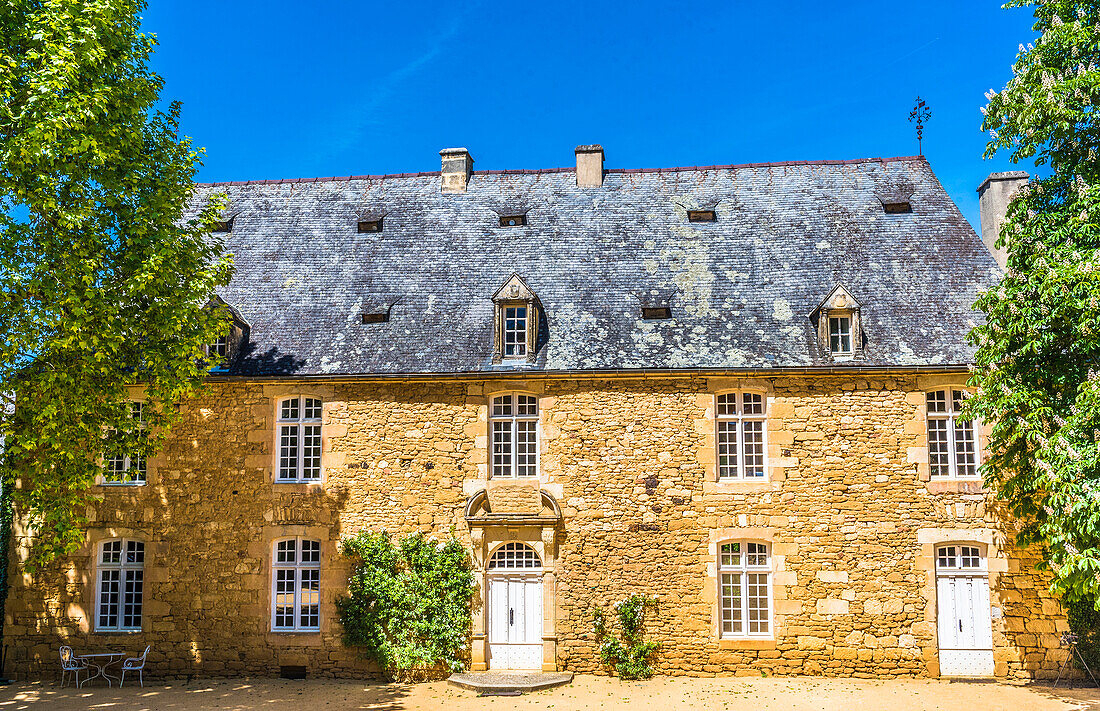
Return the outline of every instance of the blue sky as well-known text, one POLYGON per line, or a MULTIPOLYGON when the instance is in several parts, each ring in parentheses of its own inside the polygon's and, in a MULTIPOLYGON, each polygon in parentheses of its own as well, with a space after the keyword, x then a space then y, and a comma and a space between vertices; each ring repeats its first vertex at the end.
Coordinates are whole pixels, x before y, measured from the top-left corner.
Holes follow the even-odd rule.
POLYGON ((1007 82, 1018 45, 1033 38, 1028 10, 1001 10, 998 0, 924 0, 907 4, 874 2, 593 2, 324 2, 151 0, 143 25, 161 41, 153 66, 166 80, 163 98, 183 101, 183 130, 208 151, 199 179, 206 181, 437 171, 441 147, 467 146, 480 170, 571 166, 576 144, 602 143, 609 167, 629 168, 916 155, 915 131, 907 119, 917 93, 927 101, 934 115, 925 130, 924 151, 942 182, 973 224, 978 218, 976 187, 989 172, 1012 168, 1006 157, 983 161, 985 135, 979 130, 985 91, 1007 82))

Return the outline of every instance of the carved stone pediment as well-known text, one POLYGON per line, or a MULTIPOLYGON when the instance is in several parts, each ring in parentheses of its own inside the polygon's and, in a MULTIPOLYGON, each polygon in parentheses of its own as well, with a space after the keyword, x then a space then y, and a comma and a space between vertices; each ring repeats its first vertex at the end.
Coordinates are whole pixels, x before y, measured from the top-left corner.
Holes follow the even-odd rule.
POLYGON ((512 301, 523 301, 528 302, 537 300, 532 291, 523 279, 514 272, 501 288, 493 295, 492 300, 495 302, 512 301))
POLYGON ((561 510, 555 499, 547 491, 528 486, 529 493, 524 493, 525 497, 532 494, 537 498, 538 504, 537 509, 526 502, 527 511, 502 510, 493 508, 493 501, 501 501, 501 495, 492 493, 493 489, 503 489, 508 493, 515 493, 508 490, 509 486, 496 486, 489 490, 482 490, 471 496, 466 505, 464 516, 470 528, 499 525, 522 525, 555 526, 562 518, 561 510))
POLYGON ((861 309, 859 301, 841 284, 837 284, 811 314, 812 318, 821 312, 826 311, 849 310, 849 311, 861 309))

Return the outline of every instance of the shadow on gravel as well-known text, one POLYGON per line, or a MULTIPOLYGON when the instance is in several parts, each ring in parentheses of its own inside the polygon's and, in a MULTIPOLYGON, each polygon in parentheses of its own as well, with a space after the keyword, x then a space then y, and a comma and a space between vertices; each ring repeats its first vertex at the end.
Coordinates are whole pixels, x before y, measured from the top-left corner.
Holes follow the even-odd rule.
POLYGON ((403 711, 406 707, 403 701, 409 691, 403 685, 356 681, 320 679, 297 681, 265 679, 254 685, 247 679, 234 680, 201 680, 156 685, 116 688, 86 686, 78 689, 41 683, 18 683, 0 688, 0 708, 4 711, 28 709, 32 711, 74 711, 94 708, 115 711, 191 711, 209 709, 224 711, 297 711, 309 708, 314 701, 326 711, 338 709, 367 709, 371 711, 403 711), (310 697, 324 697, 323 701, 310 697))

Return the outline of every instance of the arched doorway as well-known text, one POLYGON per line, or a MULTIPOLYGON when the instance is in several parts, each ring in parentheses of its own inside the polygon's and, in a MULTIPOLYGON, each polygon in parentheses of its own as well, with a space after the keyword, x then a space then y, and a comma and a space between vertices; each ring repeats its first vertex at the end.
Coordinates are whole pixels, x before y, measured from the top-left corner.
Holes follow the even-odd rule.
POLYGON ((542 670, 543 661, 543 564, 536 551, 530 546, 521 542, 508 542, 498 547, 488 561, 487 570, 489 586, 488 607, 489 669, 503 669, 542 670))
POLYGON ((976 543, 953 543, 936 546, 936 577, 939 660, 941 676, 993 676, 994 670, 991 609, 985 547, 976 543))

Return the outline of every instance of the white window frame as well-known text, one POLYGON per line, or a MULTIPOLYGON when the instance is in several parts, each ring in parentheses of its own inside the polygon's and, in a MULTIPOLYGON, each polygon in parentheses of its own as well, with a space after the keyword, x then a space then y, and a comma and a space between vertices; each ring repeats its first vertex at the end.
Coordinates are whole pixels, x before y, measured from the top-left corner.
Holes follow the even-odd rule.
POLYGON ((538 396, 530 393, 520 392, 504 392, 490 395, 488 406, 489 447, 488 458, 488 478, 533 480, 540 476, 541 410, 538 396), (534 462, 522 465, 531 469, 526 473, 520 474, 519 453, 519 438, 522 422, 524 434, 533 432, 533 452, 525 453, 530 457, 533 453, 534 462), (498 402, 500 398, 507 398, 511 415, 496 414, 498 402), (509 460, 506 471, 498 473, 497 454, 507 454, 509 460), (508 436, 507 451, 498 452, 498 435, 506 432, 508 436), (535 410, 533 414, 528 410, 520 415, 520 397, 529 398, 534 402, 524 404, 525 409, 533 406, 535 410))
MULTIPOLYGON (((103 458, 103 465, 98 484, 105 486, 143 486, 147 484, 148 478, 148 462, 145 457, 135 456, 129 453, 111 453, 105 452, 103 458), (113 466, 117 468, 112 472, 113 466)), ((143 414, 145 403, 139 400, 131 400, 129 418, 137 418, 139 429, 144 429, 143 414)))
POLYGON ((836 314, 838 315, 827 314, 828 322, 829 344, 830 354, 838 356, 845 356, 854 354, 852 327, 853 321, 851 314, 836 314), (834 349, 834 338, 838 339, 838 348, 834 349), (843 344, 845 337, 847 340, 847 350, 843 349, 843 344), (837 329, 834 331, 834 322, 836 322, 837 329))
POLYGON ((953 575, 971 575, 987 573, 987 553, 985 545, 975 542, 962 541, 936 544, 935 549, 935 567, 938 576, 953 575))
POLYGON ((490 557, 485 569, 490 572, 513 571, 541 571, 543 567, 541 559, 536 550, 528 543, 516 541, 504 543, 495 549, 490 557))
POLYGON ((204 346, 204 351, 207 356, 216 356, 222 358, 223 362, 223 368, 225 362, 228 358, 229 352, 229 335, 223 335, 216 338, 214 343, 208 344, 204 346))
POLYGON ((766 481, 768 477, 767 397, 766 393, 749 389, 717 393, 714 399, 715 425, 716 469, 716 479, 720 482, 743 481, 766 481), (746 472, 746 424, 753 426, 759 424, 761 437, 759 442, 761 462, 759 474, 746 472), (722 464, 723 457, 735 456, 736 462, 731 473, 729 467, 722 464), (760 400, 746 413, 746 396, 750 396, 760 400), (723 398, 734 398, 734 412, 729 411, 728 403, 724 403, 723 398), (723 447, 734 446, 734 453, 723 452, 723 447), (730 426, 734 435, 734 442, 729 442, 730 426))
POLYGON ((321 573, 323 549, 323 542, 318 539, 305 536, 279 538, 271 543, 271 607, 270 616, 271 632, 319 632, 321 628, 321 573), (277 622, 279 608, 285 606, 280 604, 280 594, 292 594, 292 606, 293 624, 279 626, 277 622), (316 624, 302 624, 303 592, 308 592, 315 597, 315 601, 307 604, 317 605, 316 624), (293 574, 293 591, 289 593, 278 592, 279 571, 285 571, 293 574), (280 544, 293 542, 294 561, 279 561, 280 544), (316 545, 316 560, 303 561, 303 541, 316 545), (303 590, 303 577, 308 572, 316 581, 316 589, 308 591, 303 590))
POLYGON ((97 546, 95 582, 96 581, 93 619, 95 632, 141 632, 144 612, 145 582, 144 574, 146 546, 144 541, 130 538, 115 538, 101 541, 97 546), (104 599, 104 578, 111 573, 117 573, 117 590, 113 591, 117 598, 112 602, 104 599), (134 605, 138 607, 136 624, 125 624, 127 605, 134 605), (117 560, 105 561, 108 547, 117 543, 119 547, 117 560), (126 585, 134 582, 141 588, 128 603, 126 585), (103 624, 104 604, 109 605, 112 609, 107 611, 108 617, 113 613, 115 624, 103 624), (135 553, 140 550, 140 561, 130 560, 130 546, 135 545, 135 553))
POLYGON ((526 359, 528 352, 528 332, 531 306, 525 302, 506 302, 501 305, 502 313, 502 336, 503 340, 501 352, 503 360, 526 359), (523 316, 514 315, 509 318, 509 311, 517 311, 523 309, 523 316), (516 324, 511 328, 507 325, 511 322, 516 324), (514 351, 509 353, 510 346, 514 351), (509 336, 514 340, 509 342, 509 336), (521 328, 518 324, 522 324, 521 328))
POLYGON ((925 391, 926 431, 929 475, 932 480, 980 480, 981 447, 980 442, 980 422, 960 419, 961 403, 970 394, 965 390, 953 386, 925 391), (947 451, 947 473, 939 473, 934 470, 941 465, 932 463, 937 454, 933 447, 933 431, 945 432, 947 451), (960 443, 959 434, 969 433, 972 451, 968 453, 973 459, 973 463, 961 463, 958 448, 960 443), (931 408, 930 397, 943 393, 944 411, 937 411, 931 408), (960 464, 973 466, 973 473, 959 474, 960 464), (943 429, 934 428, 932 422, 943 423, 943 429), (962 394, 957 406, 955 395, 962 394))
MULTIPOLYGON (((774 639, 774 582, 772 566, 773 555, 772 543, 766 541, 737 539, 721 541, 717 547, 717 589, 718 631, 720 639, 774 639), (749 575, 763 575, 766 589, 764 598, 767 605, 767 613, 764 620, 757 620, 766 624, 767 630, 750 631, 749 591, 749 575), (732 598, 728 607, 725 580, 726 575, 733 576, 740 576, 738 581, 730 584, 737 585, 740 596, 740 615, 741 631, 726 630, 725 610, 729 607, 733 609, 732 598), (766 561, 763 565, 749 563, 750 546, 763 547, 766 561), (738 547, 737 561, 732 563, 726 550, 727 546, 738 547)), ((731 628, 734 623, 731 616, 731 628)))
POLYGON ((322 427, 323 399, 305 395, 279 398, 276 402, 275 449, 275 483, 318 483, 323 481, 323 450, 322 427), (296 417, 288 413, 284 405, 295 402, 296 417), (293 476, 285 476, 287 462, 291 463, 293 476), (310 464, 310 476, 306 476, 307 460, 310 464), (307 402, 314 404, 307 412, 307 402), (307 446, 307 436, 311 438, 311 443, 307 446))

